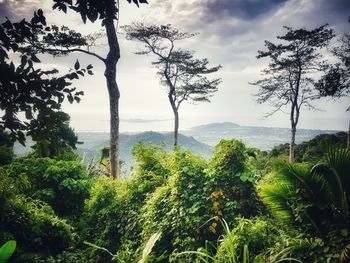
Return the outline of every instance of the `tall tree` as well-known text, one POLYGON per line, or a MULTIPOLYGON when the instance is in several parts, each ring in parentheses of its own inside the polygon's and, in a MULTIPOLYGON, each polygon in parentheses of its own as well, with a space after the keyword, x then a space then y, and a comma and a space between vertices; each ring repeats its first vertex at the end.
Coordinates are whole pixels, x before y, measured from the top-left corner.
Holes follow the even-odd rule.
MULTIPOLYGON (((34 54, 26 55, 21 48, 23 44, 31 39, 36 37, 37 30, 46 26, 46 20, 40 9, 35 15, 31 22, 24 20, 18 23, 13 23, 8 20, 0 25, 0 74, 1 78, 0 85, 0 130, 8 131, 12 141, 17 140, 24 145, 25 139, 25 133, 29 131, 33 131, 33 125, 37 120, 38 116, 44 112, 47 116, 61 110, 61 103, 67 98, 71 103, 75 101, 79 102, 83 91, 76 91, 76 88, 69 88, 72 84, 71 80, 84 76, 88 69, 83 69, 76 63, 75 68, 70 73, 59 76, 56 69, 43 71, 36 66, 40 61, 34 54), (10 54, 20 56, 19 64, 11 60, 10 54), (21 119, 21 114, 24 115, 21 119)), ((88 66, 90 71, 92 66, 88 66)))
POLYGON ((325 25, 312 30, 299 29, 295 29, 288 27, 284 27, 287 31, 285 35, 277 37, 281 43, 275 44, 265 40, 266 51, 258 51, 257 59, 264 58, 269 58, 270 62, 267 68, 261 72, 266 77, 251 84, 259 86, 259 91, 255 94, 258 103, 264 103, 269 102, 274 109, 266 115, 269 116, 279 111, 290 107, 289 113, 291 128, 291 135, 289 155, 290 162, 294 162, 295 136, 302 106, 306 106, 310 109, 315 109, 311 102, 320 97, 315 87, 317 72, 324 72, 326 65, 320 50, 327 46, 334 35, 332 30, 325 25))
MULTIPOLYGON (((95 57, 104 63, 105 69, 104 75, 105 75, 109 97, 110 119, 110 158, 111 176, 116 179, 119 175, 119 103, 120 93, 116 79, 117 66, 120 56, 120 48, 116 28, 116 22, 119 17, 119 0, 87 0, 83 1, 79 0, 54 0, 53 9, 57 9, 66 13, 68 8, 78 13, 85 24, 87 21, 94 22, 99 19, 106 33, 108 44, 108 55, 104 57, 90 50, 87 40, 78 33, 65 27, 58 28, 56 27, 42 31, 43 36, 40 41, 36 40, 31 43, 36 50, 40 52, 47 52, 56 55, 66 55, 72 52, 80 52, 95 57)), ((130 3, 132 2, 138 6, 141 3, 147 3, 147 0, 126 0, 130 3)))
MULTIPOLYGON (((316 86, 320 93, 320 96, 325 97, 331 97, 337 100, 341 99, 345 97, 349 97, 350 93, 350 33, 344 33, 338 40, 336 46, 331 50, 333 54, 337 57, 339 61, 333 65, 329 66, 326 73, 322 77, 316 85, 316 86)), ((347 148, 350 149, 350 121, 349 123, 347 143, 347 148)), ((350 112, 350 107, 348 107, 346 112, 350 112)), ((350 24, 350 18, 349 21, 350 24)))
POLYGON ((216 72, 221 68, 221 66, 211 67, 208 66, 209 63, 207 59, 195 59, 192 52, 176 48, 175 47, 176 42, 193 37, 195 34, 181 32, 179 29, 173 28, 169 24, 160 26, 150 25, 146 25, 142 23, 136 23, 124 27, 128 39, 138 41, 144 44, 144 49, 136 54, 144 55, 152 53, 157 59, 151 63, 158 68, 158 74, 162 84, 168 88, 168 97, 174 116, 174 136, 173 143, 175 147, 178 143, 179 115, 179 109, 182 103, 188 100, 196 102, 205 101, 209 102, 210 97, 218 90, 218 86, 221 81, 219 78, 209 80, 205 75, 216 72))

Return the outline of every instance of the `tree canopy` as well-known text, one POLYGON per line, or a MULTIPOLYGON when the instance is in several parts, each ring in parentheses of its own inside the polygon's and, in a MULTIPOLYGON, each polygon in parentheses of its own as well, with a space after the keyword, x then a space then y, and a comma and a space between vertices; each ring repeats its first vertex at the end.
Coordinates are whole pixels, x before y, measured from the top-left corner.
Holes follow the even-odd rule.
POLYGON ((174 114, 175 123, 174 132, 174 145, 177 145, 177 141, 179 122, 179 109, 181 104, 185 101, 190 101, 197 102, 204 101, 209 102, 211 97, 218 89, 221 79, 217 78, 213 79, 208 79, 205 75, 216 72, 221 68, 221 65, 210 67, 208 59, 198 59, 194 57, 194 52, 177 48, 175 44, 179 41, 191 38, 197 34, 182 32, 178 29, 171 26, 170 24, 158 26, 154 25, 146 25, 142 23, 135 23, 124 27, 126 33, 127 39, 138 41, 144 44, 144 49, 135 53, 141 55, 152 54, 156 56, 156 60, 151 63, 159 69, 157 73, 161 79, 161 84, 167 87, 168 98, 174 114))
MULTIPOLYGON (((80 15, 84 24, 88 21, 93 23, 97 20, 101 20, 101 25, 105 30, 109 48, 107 56, 104 57, 90 50, 88 42, 88 37, 84 37, 78 33, 65 27, 48 28, 49 33, 41 39, 44 41, 35 41, 33 46, 37 51, 42 52, 50 53, 54 55, 66 55, 72 52, 80 52, 97 58, 104 63, 105 69, 104 75, 105 75, 109 97, 110 121, 110 170, 112 178, 117 178, 119 175, 119 114, 119 103, 120 93, 116 78, 117 73, 115 69, 120 58, 120 48, 115 24, 115 20, 119 20, 119 0, 89 0, 85 1, 77 0, 54 0, 53 9, 61 10, 66 13, 69 8, 80 15)), ((130 3, 133 3, 138 6, 142 3, 147 3, 147 0, 126 0, 130 3)))
POLYGON ((257 59, 264 58, 269 58, 270 62, 267 68, 262 71, 264 78, 251 84, 259 86, 259 91, 255 94, 258 103, 264 103, 268 102, 274 109, 266 115, 268 116, 289 107, 289 111, 291 126, 290 161, 294 161, 294 154, 295 134, 299 119, 302 105, 310 109, 315 109, 311 101, 320 98, 315 86, 317 81, 315 75, 319 72, 323 72, 327 69, 327 64, 324 60, 320 50, 328 45, 330 40, 334 37, 333 31, 327 27, 327 25, 322 26, 311 30, 303 29, 294 29, 290 27, 284 27, 288 31, 283 35, 276 38, 280 40, 277 44, 265 40, 266 51, 258 51, 257 59))
POLYGON ((38 57, 33 53, 29 53, 25 46, 27 42, 36 37, 37 32, 44 29, 46 25, 46 20, 41 10, 38 10, 30 22, 23 20, 17 23, 12 23, 9 19, 0 25, 0 73, 2 80, 0 83, 0 107, 2 114, 0 122, 1 126, 9 131, 12 138, 24 144, 25 140, 25 132, 34 127, 33 123, 40 113, 47 115, 55 112, 60 111, 62 102, 66 99, 71 103, 80 101, 83 91, 77 91, 76 87, 72 87, 72 79, 78 79, 88 71, 91 71, 92 66, 90 65, 86 68, 80 68, 79 62, 77 61, 74 68, 69 73, 62 75, 58 75, 59 71, 55 69, 47 70, 43 70, 35 66, 41 62, 38 57), (20 57, 20 62, 13 61, 8 55, 13 53, 20 57))

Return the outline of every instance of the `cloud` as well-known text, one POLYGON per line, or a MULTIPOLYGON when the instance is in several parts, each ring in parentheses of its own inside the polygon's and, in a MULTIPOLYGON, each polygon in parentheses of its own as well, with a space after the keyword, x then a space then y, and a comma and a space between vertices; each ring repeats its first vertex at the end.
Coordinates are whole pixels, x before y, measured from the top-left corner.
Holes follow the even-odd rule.
MULTIPOLYGON (((124 123, 141 123, 150 123, 161 122, 165 122, 172 121, 172 119, 149 119, 133 118, 121 118, 121 122, 124 123)), ((104 118, 103 122, 109 122, 109 120, 105 119, 104 118)))
POLYGON ((135 118, 132 118, 128 119, 121 119, 121 122, 132 123, 146 123, 161 122, 172 121, 172 119, 145 119, 135 118))
POLYGON ((219 20, 223 18, 230 17, 234 17, 246 20, 254 19, 262 15, 265 15, 270 12, 278 8, 288 0, 207 0, 204 5, 206 12, 205 12, 207 20, 212 21, 219 20))
POLYGON ((34 11, 41 7, 43 3, 44 0, 0 0, 0 22, 3 22, 7 16, 11 21, 22 20, 23 18, 30 19, 33 15, 34 11))

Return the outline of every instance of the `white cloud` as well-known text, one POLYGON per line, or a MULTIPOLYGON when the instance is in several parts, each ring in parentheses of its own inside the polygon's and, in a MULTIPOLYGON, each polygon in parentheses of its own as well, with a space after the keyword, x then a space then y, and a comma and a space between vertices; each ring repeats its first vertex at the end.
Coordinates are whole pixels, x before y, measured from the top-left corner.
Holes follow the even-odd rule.
MULTIPOLYGON (((339 14, 329 1, 290 0, 270 10, 249 19, 231 15, 228 10, 224 15, 209 19, 207 4, 209 0, 152 0, 149 5, 142 5, 138 8, 122 0, 121 4, 120 25, 127 24, 135 20, 163 24, 171 23, 188 31, 201 33, 200 35, 185 43, 184 47, 196 51, 197 57, 207 57, 213 65, 222 64, 223 68, 218 74, 223 80, 218 92, 213 98, 211 104, 203 103, 196 105, 187 104, 180 110, 182 128, 212 121, 233 121, 245 125, 289 126, 288 116, 282 113, 277 114, 269 119, 263 120, 262 115, 269 110, 268 106, 256 104, 252 95, 256 89, 247 83, 259 79, 261 70, 268 62, 256 59, 257 50, 264 48, 264 39, 275 41, 277 35, 283 32, 282 25, 297 27, 305 26, 311 28, 328 22, 340 31, 348 24, 345 12, 339 14)), ((165 88, 160 85, 154 69, 150 67, 152 58, 133 54, 137 49, 138 44, 125 40, 120 34, 120 42, 122 50, 122 57, 118 66, 118 81, 121 91, 121 114, 123 118, 172 119, 172 113, 166 97, 165 88)), ((78 57, 82 65, 94 64, 95 75, 81 80, 76 84, 83 88, 86 94, 79 105, 65 105, 64 109, 72 116, 72 123, 77 130, 87 129, 88 123, 101 129, 108 129, 108 123, 101 121, 108 119, 108 98, 103 71, 103 65, 94 58, 76 53, 64 58, 54 59, 49 63, 64 66, 71 66, 78 57)), ((349 115, 345 111, 349 101, 345 101, 337 103, 325 101, 319 104, 328 112, 303 112, 300 127, 311 128, 346 129, 349 115)), ((85 33, 100 30, 100 22, 84 25, 78 15, 70 11, 67 15, 51 10, 51 1, 29 0, 30 8, 15 2, 11 6, 20 15, 34 6, 43 6, 49 22, 67 25, 85 33)), ((154 123, 146 126, 151 129, 172 130, 172 122, 162 124, 154 123)), ((105 55, 108 50, 104 47, 95 50, 105 55)), ((334 3, 342 3, 343 0, 334 0, 334 3)))

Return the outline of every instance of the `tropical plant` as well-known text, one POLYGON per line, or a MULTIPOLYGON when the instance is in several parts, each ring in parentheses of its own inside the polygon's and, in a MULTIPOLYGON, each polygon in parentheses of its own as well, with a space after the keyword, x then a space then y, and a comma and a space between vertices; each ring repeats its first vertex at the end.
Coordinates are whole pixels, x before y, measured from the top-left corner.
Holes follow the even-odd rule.
POLYGON ((206 176, 208 181, 206 184, 209 189, 214 209, 219 202, 219 205, 215 215, 223 217, 230 223, 233 222, 234 218, 239 215, 247 217, 255 215, 259 212, 261 206, 253 184, 257 180, 249 166, 249 159, 250 149, 248 148, 240 141, 232 139, 234 140, 222 140, 214 147, 214 156, 209 162, 209 168, 206 172, 206 176))
POLYGON ((132 257, 135 261, 135 250, 142 245, 143 239, 141 238, 142 226, 141 220, 142 214, 141 210, 145 204, 149 196, 154 192, 156 188, 164 184, 170 175, 169 160, 171 156, 157 146, 145 143, 140 143, 134 147, 133 154, 139 165, 130 178, 123 180, 112 180, 104 176, 99 177, 92 186, 90 198, 86 201, 83 222, 83 234, 84 238, 99 246, 104 247, 115 253, 119 261, 132 257))
POLYGON ((31 130, 28 134, 36 144, 31 147, 36 150, 35 154, 39 157, 45 157, 58 158, 64 156, 66 152, 70 149, 76 149, 76 145, 81 142, 78 142, 78 138, 73 129, 69 126, 70 116, 62 111, 58 111, 50 114, 40 113, 37 117, 35 121, 32 121, 31 130))
POLYGON ((302 165, 282 163, 274 175, 274 182, 261 186, 260 193, 263 200, 271 210, 275 217, 287 225, 293 228, 305 233, 306 237, 313 237, 318 238, 327 244, 325 251, 331 250, 329 258, 337 257, 330 262, 337 262, 341 257, 347 257, 348 245, 350 242, 349 229, 349 208, 350 200, 348 194, 350 190, 349 174, 350 168, 350 152, 345 149, 338 149, 334 148, 329 150, 325 157, 325 162, 318 164, 311 169, 307 165, 302 165))
MULTIPOLYGON (((200 262, 209 263, 209 262, 216 263, 249 263, 249 255, 248 246, 244 245, 241 259, 236 253, 236 246, 233 233, 231 231, 227 222, 223 219, 219 219, 220 222, 225 232, 219 237, 218 242, 218 251, 222 249, 221 253, 217 253, 216 255, 211 255, 210 249, 208 247, 200 248, 196 251, 187 251, 178 253, 177 257, 188 254, 197 256, 196 262, 200 262)), ((208 222, 212 220, 218 221, 218 218, 211 218, 208 222)))
MULTIPOLYGON (((146 244, 142 252, 142 254, 141 259, 137 262, 140 263, 147 263, 149 258, 149 256, 152 251, 152 249, 157 241, 160 237, 161 233, 154 233, 149 239, 146 244)), ((93 248, 104 252, 108 254, 112 257, 111 261, 117 261, 118 259, 118 255, 116 254, 114 254, 107 249, 103 247, 98 246, 89 242, 85 241, 84 244, 89 246, 93 248)))

